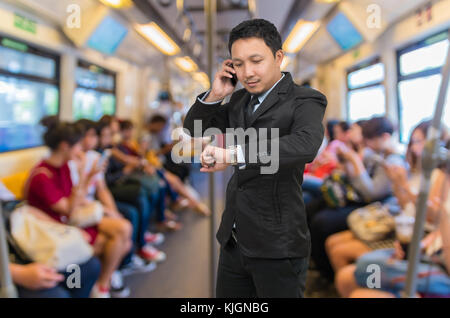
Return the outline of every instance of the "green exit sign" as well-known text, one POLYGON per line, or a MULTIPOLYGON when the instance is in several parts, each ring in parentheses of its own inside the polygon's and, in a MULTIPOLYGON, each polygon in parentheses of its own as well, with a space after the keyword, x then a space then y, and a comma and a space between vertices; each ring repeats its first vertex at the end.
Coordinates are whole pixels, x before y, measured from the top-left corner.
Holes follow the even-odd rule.
POLYGON ((31 33, 36 34, 36 31, 37 27, 36 22, 23 16, 19 14, 15 13, 14 16, 14 26, 18 28, 31 33))

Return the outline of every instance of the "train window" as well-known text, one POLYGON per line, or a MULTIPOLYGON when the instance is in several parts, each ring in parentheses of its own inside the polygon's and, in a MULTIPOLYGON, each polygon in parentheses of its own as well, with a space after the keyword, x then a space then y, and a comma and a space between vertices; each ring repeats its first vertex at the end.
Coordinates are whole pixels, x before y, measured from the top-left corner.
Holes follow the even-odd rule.
POLYGON ((348 92, 347 96, 348 106, 348 117, 349 121, 356 121, 362 119, 366 119, 375 115, 385 115, 385 92, 383 84, 384 76, 384 67, 378 58, 367 63, 355 67, 349 70, 347 74, 347 82, 348 92))
POLYGON ((42 126, 38 124, 42 117, 49 115, 57 115, 59 110, 59 57, 26 44, 6 37, 0 37, 0 103, 1 107, 0 118, 0 152, 3 152, 34 147, 42 145, 42 126))
MULTIPOLYGON (((421 121, 432 117, 437 99, 439 91, 441 79, 441 69, 445 61, 449 45, 448 40, 448 32, 445 31, 412 45, 400 50, 397 52, 398 62, 398 85, 399 107, 400 138, 401 142, 406 143, 413 127, 421 121)), ((444 111, 443 123, 450 123, 450 114, 449 105, 447 104, 444 111)))
POLYGON ((75 120, 82 118, 97 120, 105 114, 114 115, 116 106, 115 85, 115 73, 109 71, 92 64, 83 61, 79 61, 76 71, 76 79, 77 87, 74 93, 73 102, 73 115, 75 120))

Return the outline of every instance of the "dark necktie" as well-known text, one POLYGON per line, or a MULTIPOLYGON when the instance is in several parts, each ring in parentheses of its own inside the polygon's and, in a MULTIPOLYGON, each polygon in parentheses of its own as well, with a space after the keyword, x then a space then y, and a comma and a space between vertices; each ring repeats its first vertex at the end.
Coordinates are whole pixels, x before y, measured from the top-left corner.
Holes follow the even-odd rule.
POLYGON ((253 116, 255 106, 260 103, 259 102, 258 98, 256 95, 252 95, 252 97, 248 105, 247 104, 246 118, 246 122, 247 128, 250 124, 250 122, 253 116))

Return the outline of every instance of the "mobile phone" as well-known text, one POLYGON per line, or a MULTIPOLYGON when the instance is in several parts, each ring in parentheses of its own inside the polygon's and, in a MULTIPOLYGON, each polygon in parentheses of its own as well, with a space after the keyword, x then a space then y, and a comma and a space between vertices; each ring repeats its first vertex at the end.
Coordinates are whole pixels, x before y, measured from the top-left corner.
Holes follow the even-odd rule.
POLYGON ((106 149, 102 154, 102 155, 98 162, 98 167, 100 167, 108 160, 111 155, 111 151, 110 149, 106 149))
MULTIPOLYGON (((236 86, 237 84, 237 77, 235 73, 229 73, 233 76, 232 77, 230 80, 233 86, 236 86)), ((231 67, 234 68, 232 63, 231 63, 227 65, 231 67)))

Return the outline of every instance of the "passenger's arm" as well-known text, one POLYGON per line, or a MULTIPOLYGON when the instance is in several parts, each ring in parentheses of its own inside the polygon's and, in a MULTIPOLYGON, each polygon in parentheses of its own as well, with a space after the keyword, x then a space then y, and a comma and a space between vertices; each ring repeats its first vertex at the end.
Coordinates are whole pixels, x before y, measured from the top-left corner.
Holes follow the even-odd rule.
POLYGON ((442 199, 443 205, 441 210, 440 225, 440 229, 442 240, 444 261, 447 269, 447 272, 450 273, 450 197, 449 199, 450 193, 450 181, 448 176, 445 181, 443 190, 444 196, 442 199))
POLYGON ((126 165, 135 166, 133 167, 137 168, 141 165, 141 161, 138 157, 134 156, 131 156, 124 153, 117 148, 112 148, 111 151, 112 156, 114 156, 117 160, 126 165))

